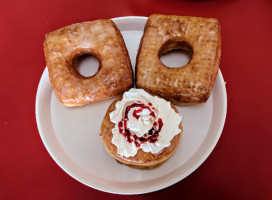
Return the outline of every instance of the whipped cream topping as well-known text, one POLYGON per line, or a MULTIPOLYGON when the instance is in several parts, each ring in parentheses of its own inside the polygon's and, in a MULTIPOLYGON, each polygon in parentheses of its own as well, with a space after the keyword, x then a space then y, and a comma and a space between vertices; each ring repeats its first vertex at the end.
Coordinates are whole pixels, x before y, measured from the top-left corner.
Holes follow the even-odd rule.
MULTIPOLYGON (((145 134, 153 127, 153 123, 155 119, 155 115, 153 116, 150 114, 152 113, 149 109, 145 108, 142 108, 141 104, 136 104, 136 106, 130 109, 128 112, 127 128, 132 132, 136 134, 138 136, 136 137, 141 137, 145 134)), ((153 112, 154 114, 154 111, 153 112)))
POLYGON ((111 122, 115 123, 115 127, 112 130, 113 135, 112 142, 117 148, 117 153, 125 157, 132 157, 136 155, 139 148, 140 148, 145 152, 150 152, 154 154, 158 154, 166 147, 170 146, 172 138, 181 132, 179 128, 182 118, 171 106, 170 102, 156 96, 153 96, 149 94, 142 89, 135 89, 133 88, 124 93, 122 100, 117 102, 115 106, 115 110, 110 113, 110 118, 111 122))

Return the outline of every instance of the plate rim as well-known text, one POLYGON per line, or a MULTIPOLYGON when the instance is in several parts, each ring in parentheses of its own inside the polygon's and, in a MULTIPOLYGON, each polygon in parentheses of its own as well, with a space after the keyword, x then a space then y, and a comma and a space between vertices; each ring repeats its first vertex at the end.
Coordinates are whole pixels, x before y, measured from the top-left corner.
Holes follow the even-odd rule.
MULTIPOLYGON (((125 191, 121 189, 117 190, 113 190, 105 186, 91 185, 86 181, 83 178, 81 179, 74 174, 70 169, 66 169, 65 164, 58 158, 54 154, 50 148, 41 126, 41 120, 39 114, 39 107, 40 105, 39 98, 41 94, 41 88, 45 77, 48 72, 46 66, 39 81, 39 82, 36 94, 35 107, 35 114, 36 122, 39 134, 44 145, 51 158, 56 162, 58 166, 70 176, 81 183, 87 186, 95 189, 101 191, 114 194, 120 194, 124 195, 131 194, 129 195, 136 194, 142 194, 157 191, 168 187, 182 180, 188 176, 196 170, 208 157, 214 149, 222 133, 224 126, 226 118, 227 110, 227 95, 224 78, 223 77, 220 69, 218 70, 217 79, 219 79, 220 85, 222 92, 223 96, 222 98, 223 102, 222 103, 223 107, 221 115, 221 121, 215 137, 208 149, 194 165, 184 173, 169 180, 163 184, 157 184, 148 188, 143 190, 125 191)), ((149 18, 142 16, 125 16, 121 17, 112 18, 113 21, 118 23, 119 22, 130 20, 143 20, 145 21, 149 18)), ((52 92, 53 94, 53 89, 52 92)))

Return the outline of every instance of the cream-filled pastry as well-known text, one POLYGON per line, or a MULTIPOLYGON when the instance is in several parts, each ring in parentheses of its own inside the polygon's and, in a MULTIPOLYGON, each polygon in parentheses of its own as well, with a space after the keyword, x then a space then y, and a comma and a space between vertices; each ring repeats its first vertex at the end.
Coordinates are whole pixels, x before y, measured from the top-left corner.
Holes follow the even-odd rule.
POLYGON ((109 108, 105 116, 101 126, 101 137, 106 149, 114 158, 120 162, 130 166, 144 169, 145 168, 153 168, 160 165, 171 156, 179 145, 182 131, 182 118, 175 107, 169 102, 157 96, 153 96, 142 89, 136 89, 132 88, 114 101, 109 108))

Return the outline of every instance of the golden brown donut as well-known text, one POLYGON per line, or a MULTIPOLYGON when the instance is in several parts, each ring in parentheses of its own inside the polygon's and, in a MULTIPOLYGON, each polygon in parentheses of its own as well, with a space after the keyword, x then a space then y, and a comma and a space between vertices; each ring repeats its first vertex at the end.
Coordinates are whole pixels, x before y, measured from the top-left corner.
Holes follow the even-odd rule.
POLYGON ((211 93, 212 88, 214 84, 219 67, 221 52, 221 45, 220 26, 217 19, 209 18, 190 17, 165 15, 154 14, 149 17, 145 27, 144 34, 141 40, 136 62, 136 86, 163 97, 178 105, 203 103, 207 101, 211 93), (164 65, 160 60, 160 56, 165 53, 176 49, 183 49, 191 51, 192 55, 191 61, 185 66, 177 68, 170 68, 164 65))
MULTIPOLYGON (((120 96, 110 105, 105 116, 103 121, 101 125, 101 130, 100 135, 104 144, 105 148, 111 156, 115 158, 117 161, 130 167, 141 169, 152 169, 160 166, 168 160, 173 154, 177 148, 179 146, 183 129, 182 125, 182 121, 179 125, 179 127, 181 131, 179 134, 175 135, 173 139, 171 140, 171 144, 169 147, 165 147, 159 154, 153 154, 150 152, 145 152, 141 149, 138 150, 137 154, 133 157, 129 157, 127 158, 122 156, 117 153, 117 148, 112 142, 112 136, 113 138, 112 129, 114 128, 115 124, 110 121, 110 117, 109 115, 114 109, 115 111, 115 106, 118 101, 122 100, 122 96, 120 96)), ((171 104, 171 107, 176 111, 174 112, 178 113, 177 109, 171 104)))
POLYGON ((79 106, 98 101, 122 94, 122 93, 130 88, 133 83, 133 74, 129 57, 124 41, 120 32, 112 20, 96 20, 96 21, 73 24, 59 29, 48 34, 46 34, 44 44, 44 52, 50 80, 54 92, 59 101, 64 105, 70 107, 75 106, 79 106), (85 77, 79 74, 74 65, 78 57, 85 54, 92 54, 98 58, 100 65, 96 74, 90 77, 85 77))

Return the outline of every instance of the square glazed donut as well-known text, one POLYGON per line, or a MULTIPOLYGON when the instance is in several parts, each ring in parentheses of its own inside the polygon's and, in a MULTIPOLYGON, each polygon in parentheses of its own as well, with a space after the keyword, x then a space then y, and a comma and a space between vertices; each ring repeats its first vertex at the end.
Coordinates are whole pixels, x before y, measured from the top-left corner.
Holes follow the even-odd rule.
POLYGON ((207 101, 211 93, 219 67, 221 52, 221 45, 220 26, 217 19, 210 18, 188 17, 155 14, 150 16, 145 26, 144 34, 141 40, 136 62, 136 86, 158 95, 178 105, 203 103, 207 101), (173 68, 169 68, 160 61, 160 56, 165 53, 177 49, 184 49, 192 53, 192 57, 189 63, 183 67, 173 68))
POLYGON ((52 87, 57 98, 63 105, 71 107, 74 106, 79 106, 98 101, 119 95, 133 86, 133 74, 129 57, 124 41, 120 32, 112 20, 95 20, 97 21, 79 23, 70 25, 52 32, 46 35, 44 43, 44 52, 50 80, 52 87), (100 65, 96 74, 89 77, 85 77, 79 74, 74 66, 78 57, 85 54, 93 54, 99 61, 100 65))

